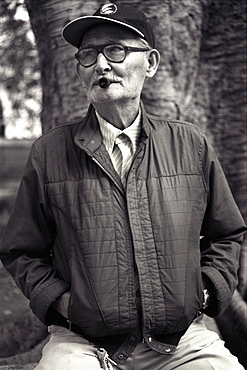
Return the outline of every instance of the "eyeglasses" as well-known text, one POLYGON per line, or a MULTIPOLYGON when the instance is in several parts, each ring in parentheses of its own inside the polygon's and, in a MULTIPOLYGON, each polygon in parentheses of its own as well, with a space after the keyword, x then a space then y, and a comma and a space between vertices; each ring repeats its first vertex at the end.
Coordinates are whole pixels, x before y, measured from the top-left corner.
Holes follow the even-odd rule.
POLYGON ((126 57, 128 52, 142 52, 147 51, 152 49, 148 48, 141 48, 129 46, 124 46, 121 44, 111 44, 109 45, 104 45, 80 49, 75 55, 75 57, 78 61, 83 67, 89 67, 95 63, 96 63, 97 59, 99 53, 103 53, 106 59, 111 62, 120 63, 124 61, 126 57))

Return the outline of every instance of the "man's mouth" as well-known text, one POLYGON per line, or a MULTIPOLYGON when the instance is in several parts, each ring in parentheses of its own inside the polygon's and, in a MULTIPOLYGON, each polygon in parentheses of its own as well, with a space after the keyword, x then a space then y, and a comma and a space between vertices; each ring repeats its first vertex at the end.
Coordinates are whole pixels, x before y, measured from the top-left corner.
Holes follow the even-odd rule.
POLYGON ((120 80, 116 78, 113 77, 113 78, 103 76, 98 79, 94 81, 94 85, 97 86, 98 86, 103 89, 104 89, 108 88, 111 84, 116 83, 120 83, 120 80))

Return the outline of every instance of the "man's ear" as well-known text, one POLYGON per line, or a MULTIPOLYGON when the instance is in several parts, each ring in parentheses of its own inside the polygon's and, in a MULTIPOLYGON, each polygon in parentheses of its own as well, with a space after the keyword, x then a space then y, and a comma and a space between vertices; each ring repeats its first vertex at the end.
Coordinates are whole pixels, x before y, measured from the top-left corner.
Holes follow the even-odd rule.
POLYGON ((152 49, 149 53, 148 62, 148 66, 147 70, 146 77, 149 78, 154 76, 158 68, 160 61, 160 54, 158 50, 154 49, 152 49))

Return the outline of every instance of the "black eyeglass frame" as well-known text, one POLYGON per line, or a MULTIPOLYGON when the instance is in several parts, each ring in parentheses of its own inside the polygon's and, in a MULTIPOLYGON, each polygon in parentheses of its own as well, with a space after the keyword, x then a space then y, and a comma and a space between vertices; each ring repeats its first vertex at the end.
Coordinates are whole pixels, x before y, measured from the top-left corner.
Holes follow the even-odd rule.
POLYGON ((125 60, 128 53, 129 52, 143 52, 148 51, 153 49, 149 48, 143 48, 130 46, 126 46, 119 43, 115 43, 117 44, 111 44, 97 45, 90 47, 79 49, 77 53, 75 54, 75 58, 76 58, 80 65, 86 68, 91 66, 97 62, 97 58, 100 53, 102 53, 107 60, 111 62, 117 63, 121 63, 125 60), (109 46, 121 46, 123 49, 125 53, 124 56, 124 58, 118 61, 113 60, 108 57, 105 54, 104 49, 109 46), (83 65, 81 61, 79 56, 79 52, 82 50, 86 50, 89 49, 93 49, 97 52, 94 62, 86 65, 83 65))

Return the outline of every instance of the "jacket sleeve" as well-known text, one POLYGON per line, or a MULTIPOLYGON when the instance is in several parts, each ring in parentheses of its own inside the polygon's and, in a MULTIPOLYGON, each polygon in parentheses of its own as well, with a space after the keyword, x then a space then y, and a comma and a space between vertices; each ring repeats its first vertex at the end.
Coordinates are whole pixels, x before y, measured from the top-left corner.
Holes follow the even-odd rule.
POLYGON ((50 254, 52 246, 55 229, 47 211, 44 187, 44 181, 40 161, 34 146, 33 146, 29 157, 19 189, 13 210, 0 245, 0 255, 3 265, 13 277, 16 283, 30 301, 30 307, 40 320, 46 324, 46 314, 52 302, 65 291, 69 289, 68 283, 58 278, 55 270, 52 265, 50 254))
POLYGON ((208 142, 205 140, 202 152, 202 167, 208 199, 207 207, 201 230, 202 239, 201 240, 201 264, 204 286, 210 290, 212 294, 212 303, 204 312, 208 315, 213 317, 219 314, 229 305, 238 280, 237 274, 239 266, 240 249, 246 227, 238 208, 234 200, 219 161, 214 151, 208 142))

